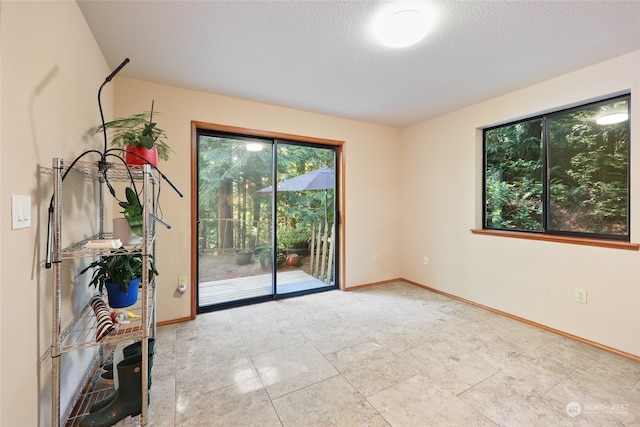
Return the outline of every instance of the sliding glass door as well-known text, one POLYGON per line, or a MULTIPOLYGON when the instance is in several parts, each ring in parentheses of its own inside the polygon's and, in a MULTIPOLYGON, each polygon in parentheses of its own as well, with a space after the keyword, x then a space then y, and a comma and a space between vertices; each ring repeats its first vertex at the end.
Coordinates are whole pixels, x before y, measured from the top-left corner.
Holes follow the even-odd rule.
POLYGON ((198 249, 197 270, 198 274, 197 311, 205 311, 226 306, 301 294, 336 287, 336 249, 333 222, 335 215, 335 148, 201 130, 197 132, 198 178, 198 210, 197 221, 198 249))
POLYGON ((198 133, 198 306, 203 307, 249 299, 268 297, 272 294, 272 271, 268 268, 263 268, 255 260, 262 257, 262 251, 268 248, 272 233, 272 203, 269 197, 256 197, 257 191, 271 183, 273 164, 273 144, 267 141, 214 134, 198 133))
POLYGON ((335 188, 335 149, 282 142, 277 143, 277 169, 276 218, 275 223, 277 247, 280 263, 284 258, 284 267, 277 269, 274 294, 279 295, 302 293, 312 290, 335 286, 334 261, 335 249, 333 235, 335 188))

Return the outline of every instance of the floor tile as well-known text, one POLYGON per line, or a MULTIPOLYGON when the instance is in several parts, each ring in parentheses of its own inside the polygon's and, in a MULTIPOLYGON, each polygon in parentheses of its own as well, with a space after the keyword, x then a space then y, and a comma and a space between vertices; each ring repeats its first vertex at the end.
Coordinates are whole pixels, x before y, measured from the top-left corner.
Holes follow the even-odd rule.
MULTIPOLYGON (((155 427, 188 426, 349 426, 569 426, 640 426, 640 362, 632 360, 406 283, 396 282, 347 292, 333 291, 201 314, 194 321, 158 327, 150 396, 149 424, 155 427)), ((139 426, 139 416, 119 421, 118 427, 139 426)))
POLYGON ((616 425, 621 422, 625 425, 640 425, 640 393, 628 389, 608 380, 606 376, 602 376, 600 372, 587 371, 578 369, 546 394, 564 405, 575 403, 582 408, 580 415, 581 419, 593 420, 597 423, 616 425))
POLYGON ((288 346, 305 342, 306 338, 299 330, 294 322, 290 320, 283 320, 276 323, 262 323, 249 326, 245 325, 235 326, 233 329, 242 340, 250 355, 256 355, 283 348, 288 346))
POLYGON ((334 352, 353 345, 368 341, 369 337, 360 328, 347 325, 336 319, 331 320, 309 323, 305 325, 298 326, 299 331, 304 335, 306 339, 316 347, 321 353, 326 354, 334 352))
POLYGON ((338 374, 338 372, 317 349, 309 343, 305 342, 258 355, 252 358, 258 373, 270 396, 273 399, 338 374))
POLYGON ((176 402, 176 426, 192 427, 211 426, 254 426, 258 427, 281 426, 272 404, 259 379, 254 378, 215 390, 199 393, 179 393, 176 402))
POLYGON ((560 426, 571 422, 571 417, 564 412, 566 405, 559 402, 547 396, 526 381, 520 380, 501 372, 460 394, 459 398, 464 401, 497 424, 505 426, 560 426))
POLYGON ((442 388, 422 375, 417 375, 409 379, 393 386, 367 398, 374 408, 393 426, 496 426, 497 424, 493 422, 451 393, 442 388))
POLYGON ((402 358, 415 367, 431 382, 437 384, 444 389, 455 395, 492 376, 500 371, 500 360, 493 357, 488 353, 489 349, 484 348, 470 337, 466 339, 455 338, 451 339, 447 336, 436 336, 431 342, 401 353, 402 358))
POLYGON ((366 397, 378 392, 418 374, 419 371, 387 348, 373 341, 369 341, 339 351, 328 355, 327 358, 358 391, 366 397))
POLYGON ((273 400, 274 406, 284 427, 313 426, 317 427, 328 426, 336 426, 353 427, 358 426, 381 427, 389 425, 384 419, 342 376, 337 375, 273 400))
POLYGON ((371 337, 371 338, 384 345, 395 353, 399 353, 420 345, 429 341, 438 326, 437 318, 433 317, 432 323, 426 322, 418 324, 408 324, 402 321, 397 316, 394 316, 374 322, 359 327, 371 337))
POLYGON ((177 395, 196 394, 208 392, 251 379, 257 378, 257 373, 251 360, 248 355, 241 355, 225 358, 224 359, 204 353, 192 358, 185 362, 178 358, 176 362, 175 378, 177 395))

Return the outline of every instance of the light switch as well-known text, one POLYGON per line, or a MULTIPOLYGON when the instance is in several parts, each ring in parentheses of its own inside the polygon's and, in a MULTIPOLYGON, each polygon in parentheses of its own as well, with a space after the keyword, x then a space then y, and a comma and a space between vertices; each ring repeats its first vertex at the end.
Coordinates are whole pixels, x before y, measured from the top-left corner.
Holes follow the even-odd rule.
POLYGON ((27 228, 31 226, 31 196, 26 196, 12 195, 12 229, 18 229, 27 228))

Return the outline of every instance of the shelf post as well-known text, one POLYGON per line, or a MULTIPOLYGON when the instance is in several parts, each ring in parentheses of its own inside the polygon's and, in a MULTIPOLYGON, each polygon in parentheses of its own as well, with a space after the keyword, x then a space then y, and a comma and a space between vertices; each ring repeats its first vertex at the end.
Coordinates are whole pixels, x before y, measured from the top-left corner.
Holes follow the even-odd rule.
POLYGON ((55 217, 53 218, 52 241, 52 251, 51 258, 54 271, 54 283, 52 289, 52 299, 53 303, 52 318, 52 342, 51 347, 52 369, 52 426, 56 427, 60 426, 60 344, 61 322, 61 292, 62 274, 60 262, 61 258, 60 250, 61 246, 61 241, 62 183, 62 176, 63 160, 59 158, 54 158, 52 163, 54 184, 53 193, 53 210, 55 217))
POLYGON ((142 240, 143 244, 142 249, 143 266, 142 277, 142 313, 141 350, 142 354, 141 371, 142 393, 140 422, 141 426, 146 426, 148 421, 148 394, 149 354, 148 350, 149 314, 148 306, 149 278, 149 246, 151 242, 150 227, 150 213, 149 209, 150 205, 150 183, 151 169, 150 165, 146 164, 143 167, 143 233, 142 240))

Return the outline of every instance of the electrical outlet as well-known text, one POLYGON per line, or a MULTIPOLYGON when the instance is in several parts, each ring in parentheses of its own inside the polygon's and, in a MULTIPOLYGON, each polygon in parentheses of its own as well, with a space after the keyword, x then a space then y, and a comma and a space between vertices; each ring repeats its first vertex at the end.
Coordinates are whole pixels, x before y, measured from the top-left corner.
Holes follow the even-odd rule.
POLYGON ((424 255, 426 256, 423 256, 423 264, 426 265, 428 264, 429 260, 428 261, 428 256, 424 255))
POLYGON ((179 284, 177 289, 180 294, 185 294, 187 289, 187 277, 185 276, 180 276, 178 279, 179 284))
POLYGON ((587 304, 587 291, 584 289, 575 288, 575 301, 579 303, 586 304, 587 304))
POLYGON ((373 255, 373 262, 376 263, 378 262, 378 255, 379 254, 375 253, 373 255))

